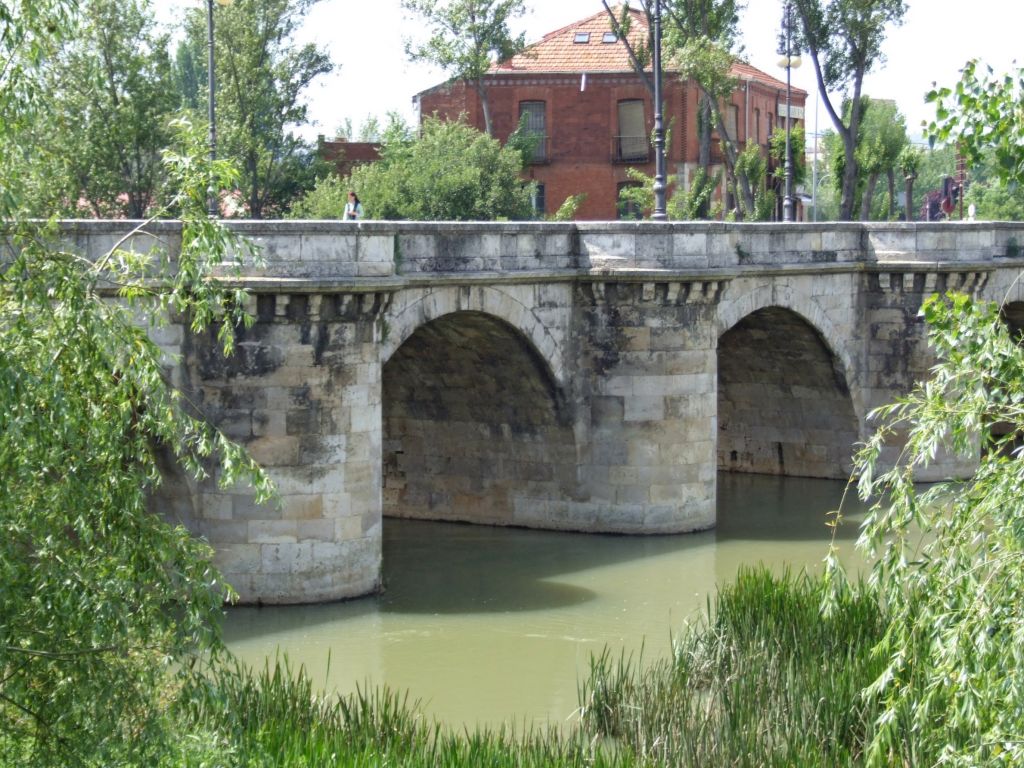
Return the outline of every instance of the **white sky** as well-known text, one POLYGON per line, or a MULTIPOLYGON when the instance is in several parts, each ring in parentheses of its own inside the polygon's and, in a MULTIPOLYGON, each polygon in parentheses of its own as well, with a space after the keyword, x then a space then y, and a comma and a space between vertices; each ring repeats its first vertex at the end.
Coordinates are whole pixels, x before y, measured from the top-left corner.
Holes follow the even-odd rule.
MULTIPOLYGON (((302 131, 310 139, 321 133, 330 135, 347 116, 357 129, 368 114, 382 117, 391 109, 413 119, 412 95, 445 79, 443 73, 407 61, 402 40, 423 33, 423 24, 401 11, 399 0, 322 0, 308 15, 300 39, 324 45, 335 63, 336 72, 313 83, 306 95, 314 125, 302 131)), ((865 94, 878 98, 894 99, 906 117, 911 134, 917 134, 921 121, 934 117, 933 109, 922 100, 933 82, 951 86, 958 78, 958 71, 969 58, 980 58, 1000 73, 1013 66, 1024 20, 1024 3, 1019 0, 911 0, 903 26, 889 31, 884 49, 888 61, 865 79, 865 94)), ((777 68, 776 34, 781 18, 781 0, 749 0, 741 18, 742 40, 749 63, 782 79, 783 70, 777 68)), ((526 0, 528 14, 515 22, 526 33, 528 41, 536 41, 546 33, 602 10, 601 0, 526 0)), ((793 85, 815 93, 813 67, 805 56, 803 68, 793 71, 793 85)), ((158 0, 162 20, 173 20, 177 9, 201 0, 158 0)), ((809 131, 814 129, 814 105, 809 99, 806 116, 809 131)), ((817 113, 821 131, 831 126, 824 108, 817 113)))

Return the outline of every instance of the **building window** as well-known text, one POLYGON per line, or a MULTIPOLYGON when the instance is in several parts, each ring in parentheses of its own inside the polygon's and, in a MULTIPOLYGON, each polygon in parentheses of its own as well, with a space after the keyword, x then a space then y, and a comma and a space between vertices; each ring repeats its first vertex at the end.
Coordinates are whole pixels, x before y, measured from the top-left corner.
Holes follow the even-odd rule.
POLYGON ((738 106, 729 104, 725 113, 725 127, 729 138, 737 142, 739 141, 738 130, 738 106))
POLYGON ((537 163, 547 162, 546 106, 546 102, 542 101, 522 101, 519 106, 520 125, 524 126, 526 134, 536 139, 537 143, 533 152, 532 162, 537 163))
POLYGON ((760 144, 761 140, 760 117, 760 110, 755 107, 754 114, 754 132, 753 139, 754 143, 760 144))
POLYGON ((590 32, 576 32, 574 36, 574 44, 585 44, 589 43, 590 36, 590 32))
POLYGON ((644 103, 641 99, 618 101, 618 134, 615 138, 614 156, 618 162, 647 162, 649 154, 649 145, 644 114, 644 103))
POLYGON ((608 31, 603 33, 602 42, 608 44, 617 42, 618 38, 617 33, 608 31))
POLYGON ((534 213, 542 217, 546 212, 546 192, 544 184, 539 182, 534 184, 533 192, 531 200, 533 207, 534 213))
POLYGON ((622 182, 617 185, 617 217, 622 220, 641 220, 643 217, 643 212, 638 203, 633 200, 623 200, 622 195, 623 189, 640 188, 642 185, 638 182, 627 181, 629 182, 622 182))

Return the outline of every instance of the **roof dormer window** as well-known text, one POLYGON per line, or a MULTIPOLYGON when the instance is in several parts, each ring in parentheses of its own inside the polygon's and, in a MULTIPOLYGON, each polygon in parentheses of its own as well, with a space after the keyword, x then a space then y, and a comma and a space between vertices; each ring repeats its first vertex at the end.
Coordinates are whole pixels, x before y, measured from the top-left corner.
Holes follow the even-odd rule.
POLYGON ((607 44, 614 43, 618 41, 618 37, 616 33, 611 31, 607 31, 603 33, 602 42, 607 44))
POLYGON ((574 40, 574 44, 585 44, 589 43, 590 37, 590 32, 581 32, 579 31, 575 33, 574 40))

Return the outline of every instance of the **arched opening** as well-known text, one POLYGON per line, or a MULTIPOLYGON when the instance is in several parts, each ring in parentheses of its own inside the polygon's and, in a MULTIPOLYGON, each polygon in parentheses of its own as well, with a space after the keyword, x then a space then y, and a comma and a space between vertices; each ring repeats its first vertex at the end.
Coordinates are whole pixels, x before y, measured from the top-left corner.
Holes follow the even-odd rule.
POLYGON ((525 336, 504 322, 479 312, 456 312, 422 325, 399 347, 383 367, 383 512, 385 516, 473 522, 500 525, 538 525, 548 504, 571 495, 576 484, 576 454, 571 419, 547 367, 525 336))
POLYGON ((1024 301, 1014 301, 1007 303, 1001 307, 1000 314, 1012 337, 1019 345, 1024 338, 1024 301))
POLYGON ((851 468, 852 447, 858 436, 858 424, 842 364, 813 326, 795 312, 778 307, 769 307, 750 313, 720 337, 718 345, 718 464, 719 470, 804 477, 846 478, 851 468))

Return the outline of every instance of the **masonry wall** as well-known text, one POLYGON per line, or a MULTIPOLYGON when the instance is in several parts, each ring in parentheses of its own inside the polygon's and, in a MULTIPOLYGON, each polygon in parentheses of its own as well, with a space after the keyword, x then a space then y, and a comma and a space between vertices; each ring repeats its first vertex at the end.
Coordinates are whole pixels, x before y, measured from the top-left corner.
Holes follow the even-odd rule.
POLYGON ((576 300, 576 326, 579 330, 578 382, 589 418, 580 428, 580 473, 586 501, 568 504, 568 513, 592 519, 593 529, 651 533, 699 530, 715 524, 715 399, 714 314, 721 287, 720 282, 606 282, 597 280, 579 285, 576 300))
MULTIPOLYGON (((169 353, 184 353, 171 374, 203 416, 249 447, 279 484, 281 506, 255 506, 248 491, 175 479, 183 495, 170 508, 210 540, 229 580, 249 602, 317 601, 364 594, 379 585, 382 491, 409 492, 409 509, 429 510, 433 493, 448 510, 477 508, 458 494, 490 493, 492 522, 643 534, 713 526, 720 425, 745 438, 760 428, 762 444, 782 443, 787 474, 795 467, 796 434, 780 439, 783 429, 806 411, 832 409, 838 417, 830 426, 802 421, 797 430, 815 450, 801 459, 819 467, 843 461, 834 444, 815 443, 812 430, 841 432, 852 408, 860 437, 868 435, 867 412, 909 390, 932 362, 917 312, 925 296, 953 287, 998 300, 1016 300, 1024 226, 1006 224, 921 225, 525 224, 246 222, 231 225, 263 245, 267 264, 248 264, 233 278, 251 290, 255 327, 242 333, 236 356, 226 360, 216 353, 212 335, 190 336, 180 324, 154 330, 154 339, 169 353), (780 371, 794 375, 774 389, 761 386, 775 419, 757 422, 755 410, 720 405, 719 395, 734 403, 757 396, 754 386, 780 371), (420 462, 402 466, 403 443, 418 441, 420 462)), ((126 222, 68 222, 62 231, 68 244, 95 259, 124 237, 126 222)), ((143 249, 180 242, 179 224, 161 221, 125 242, 143 249)), ((940 457, 925 478, 970 473, 972 457, 940 457)))
POLYGON ((379 582, 381 524, 380 371, 376 353, 374 317, 375 294, 347 295, 262 294, 255 297, 257 323, 250 329, 238 329, 237 354, 225 359, 220 353, 215 327, 202 336, 185 335, 183 343, 186 391, 199 414, 242 445, 266 469, 278 488, 279 503, 255 504, 250 488, 219 488, 216 474, 200 485, 194 528, 217 546, 216 563, 244 603, 313 602, 354 596, 373 591, 379 582))

